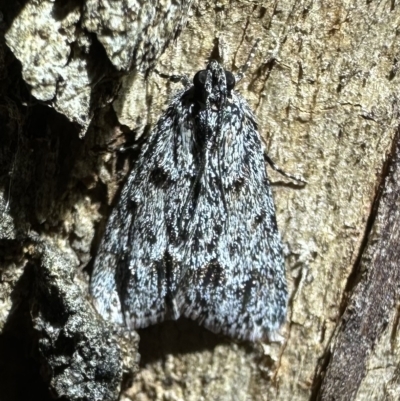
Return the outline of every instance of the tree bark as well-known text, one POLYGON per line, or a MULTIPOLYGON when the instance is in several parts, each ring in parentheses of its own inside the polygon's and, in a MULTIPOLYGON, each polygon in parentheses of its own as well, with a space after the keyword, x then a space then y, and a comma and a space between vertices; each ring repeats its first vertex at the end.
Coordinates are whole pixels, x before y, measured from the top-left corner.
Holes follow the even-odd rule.
POLYGON ((310 1, 253 2, 227 1, 172 2, 82 1, 31 0, 2 4, 0 63, 0 386, 1 400, 46 399, 50 393, 70 399, 100 400, 116 398, 138 400, 397 400, 399 391, 398 301, 399 297, 398 234, 399 173, 398 100, 400 47, 398 37, 400 10, 396 2, 310 1), (238 91, 247 99, 256 115, 271 158, 288 172, 304 175, 309 183, 301 189, 270 170, 280 232, 283 236, 290 301, 287 321, 280 331, 281 343, 239 343, 211 333, 191 321, 167 322, 138 331, 140 342, 135 334, 123 332, 102 321, 91 306, 88 285, 92 264, 106 221, 136 154, 134 150, 120 151, 149 132, 179 85, 162 77, 162 73, 193 76, 212 57, 222 57, 227 70, 234 71, 243 64, 257 37, 261 39, 258 52, 238 91))

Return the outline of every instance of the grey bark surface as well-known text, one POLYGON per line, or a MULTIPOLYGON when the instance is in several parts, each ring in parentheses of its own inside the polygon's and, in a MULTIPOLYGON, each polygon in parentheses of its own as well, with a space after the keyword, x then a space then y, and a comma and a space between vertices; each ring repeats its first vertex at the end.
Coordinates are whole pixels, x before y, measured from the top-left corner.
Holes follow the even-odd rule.
POLYGON ((159 1, 151 8, 139 7, 140 2, 116 1, 111 2, 30 0, 22 3, 0 3, 0 137, 0 392, 2 400, 49 399, 49 392, 67 399, 116 399, 120 391, 121 400, 398 400, 400 394, 398 319, 399 280, 398 251, 398 100, 400 43, 398 39, 400 8, 395 2, 319 1, 200 1, 195 3, 159 1), (243 82, 237 87, 255 112, 271 158, 288 172, 304 175, 309 184, 299 190, 270 170, 279 226, 286 248, 286 264, 290 295, 290 306, 286 324, 280 329, 281 343, 238 343, 213 334, 190 321, 167 322, 139 331, 128 335, 102 321, 91 306, 88 284, 92 263, 108 216, 136 154, 134 150, 119 151, 147 134, 179 85, 162 78, 152 67, 164 74, 195 74, 213 56, 223 53, 226 69, 235 71, 246 59, 255 38, 261 38, 260 49, 243 82))

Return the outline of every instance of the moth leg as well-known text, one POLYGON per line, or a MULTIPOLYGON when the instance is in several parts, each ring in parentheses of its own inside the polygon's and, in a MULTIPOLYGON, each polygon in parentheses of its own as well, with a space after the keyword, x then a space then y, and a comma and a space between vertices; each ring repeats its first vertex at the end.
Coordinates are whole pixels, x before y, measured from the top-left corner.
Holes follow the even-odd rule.
POLYGON ((239 68, 238 72, 235 76, 235 83, 237 84, 244 76, 244 75, 250 66, 252 62, 256 52, 258 48, 259 43, 261 39, 257 38, 250 52, 247 60, 246 63, 239 68))
POLYGON ((264 153, 264 158, 266 162, 270 165, 272 169, 278 172, 282 175, 292 180, 293 180, 306 184, 307 182, 303 177, 294 175, 286 172, 275 163, 272 160, 265 151, 264 153))
POLYGON ((191 87, 192 86, 192 82, 188 76, 186 75, 171 75, 162 73, 156 69, 154 71, 161 77, 169 80, 174 83, 181 82, 185 89, 187 89, 191 87))

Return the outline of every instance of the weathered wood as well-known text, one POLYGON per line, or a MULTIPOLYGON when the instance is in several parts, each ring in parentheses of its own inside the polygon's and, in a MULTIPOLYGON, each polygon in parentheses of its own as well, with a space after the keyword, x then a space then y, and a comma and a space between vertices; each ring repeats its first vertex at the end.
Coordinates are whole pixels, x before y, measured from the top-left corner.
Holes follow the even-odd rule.
POLYGON ((351 298, 341 319, 330 354, 326 372, 320 373, 324 375, 321 388, 317 398, 323 401, 339 401, 354 400, 362 380, 365 376, 369 356, 374 350, 375 346, 383 331, 387 328, 390 318, 393 314, 400 295, 400 137, 397 135, 388 170, 383 172, 387 175, 382 184, 384 186, 382 196, 377 199, 379 205, 369 237, 368 244, 364 252, 361 263, 356 268, 361 277, 357 277, 358 282, 351 291, 351 298))

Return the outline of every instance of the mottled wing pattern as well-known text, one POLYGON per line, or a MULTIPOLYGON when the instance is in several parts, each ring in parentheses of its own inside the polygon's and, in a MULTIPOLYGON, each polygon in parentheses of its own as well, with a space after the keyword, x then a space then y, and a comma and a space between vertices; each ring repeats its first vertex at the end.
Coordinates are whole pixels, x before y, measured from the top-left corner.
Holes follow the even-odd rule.
POLYGON ((181 97, 183 92, 179 92, 174 98, 169 107, 152 132, 122 191, 121 196, 110 217, 94 266, 91 282, 91 290, 96 308, 103 317, 120 324, 124 323, 133 328, 144 327, 163 320, 169 314, 176 318, 177 311, 173 307, 171 293, 176 287, 176 264, 167 254, 168 243, 172 233, 168 229, 171 218, 167 211, 181 200, 181 192, 189 192, 190 177, 195 175, 190 147, 192 142, 186 139, 192 134, 188 115, 190 108, 182 109, 181 97))
POLYGON ((211 61, 206 70, 199 71, 194 78, 194 85, 176 95, 152 132, 124 187, 119 201, 111 215, 95 262, 91 288, 96 307, 105 318, 135 328, 145 327, 168 318, 177 318, 182 315, 198 321, 214 332, 220 332, 239 339, 254 340, 266 338, 280 326, 286 314, 287 292, 281 243, 276 221, 274 204, 264 162, 264 149, 254 116, 245 100, 232 90, 235 83, 234 77, 215 61, 211 61))
MULTIPOLYGON (((228 99, 221 126, 220 139, 210 151, 197 198, 196 214, 187 216, 190 238, 184 245, 183 277, 178 287, 176 302, 184 316, 197 320, 212 331, 247 340, 266 338, 282 324, 286 313, 287 293, 280 235, 277 228, 273 200, 264 162, 264 150, 254 117, 246 101, 233 91, 232 100, 228 99)), ((214 112, 207 120, 213 131, 218 130, 218 113, 214 112)), ((206 119, 206 111, 199 117, 206 119)))

